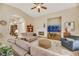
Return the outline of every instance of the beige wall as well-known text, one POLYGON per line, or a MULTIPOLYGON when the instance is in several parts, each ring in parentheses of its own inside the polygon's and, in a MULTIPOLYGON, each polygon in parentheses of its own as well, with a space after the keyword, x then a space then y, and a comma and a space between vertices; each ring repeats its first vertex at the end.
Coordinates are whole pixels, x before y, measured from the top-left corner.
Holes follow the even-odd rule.
POLYGON ((2 38, 6 40, 9 38, 10 38, 9 33, 9 25, 10 25, 9 21, 11 20, 11 16, 14 15, 18 14, 19 15, 23 17, 25 19, 26 25, 30 23, 32 18, 19 9, 14 7, 12 7, 8 5, 4 4, 0 4, 0 17, 4 19, 7 23, 7 25, 5 26, 0 26, 0 33, 2 33, 4 37, 2 38))
MULTIPOLYGON (((35 33, 36 31, 36 29, 39 29, 35 27, 37 27, 41 26, 40 25, 45 23, 46 27, 44 29, 45 35, 44 35, 46 38, 47 34, 47 20, 48 18, 52 18, 61 16, 62 18, 61 22, 63 23, 61 23, 62 27, 62 33, 64 30, 64 24, 65 22, 74 21, 75 23, 75 31, 72 32, 72 35, 78 35, 79 37, 79 7, 77 7, 79 6, 68 9, 57 12, 52 13, 47 15, 43 15, 39 17, 35 18, 35 20, 33 24, 35 25, 34 29, 35 28, 35 33)), ((62 34, 61 33, 61 35, 62 35, 62 34)))
MULTIPOLYGON (((34 26, 34 32, 36 32, 37 34, 38 30, 42 30, 39 28, 43 28, 42 29, 45 33, 45 35, 43 36, 47 37, 47 20, 50 18, 58 17, 61 16, 62 18, 62 24, 61 22, 62 26, 62 30, 63 30, 65 21, 66 22, 73 21, 75 22, 75 31, 71 34, 78 35, 79 35, 79 26, 78 28, 79 24, 78 21, 79 23, 79 7, 75 7, 61 11, 53 13, 47 15, 39 16, 41 17, 32 18, 19 9, 14 7, 12 7, 8 5, 4 4, 0 4, 0 17, 4 19, 6 22, 7 20, 7 25, 5 26, 0 26, 0 34, 1 32, 4 36, 4 38, 6 41, 9 37, 10 39, 9 32, 9 25, 10 17, 13 15, 17 14, 21 16, 25 19, 26 25, 29 24, 33 24, 34 26), (45 24, 45 27, 42 26, 45 24)), ((64 31, 62 31, 62 32, 63 32, 64 31)))
POLYGON ((54 18, 50 18, 47 20, 47 24, 50 25, 61 25, 61 17, 56 17, 54 18))

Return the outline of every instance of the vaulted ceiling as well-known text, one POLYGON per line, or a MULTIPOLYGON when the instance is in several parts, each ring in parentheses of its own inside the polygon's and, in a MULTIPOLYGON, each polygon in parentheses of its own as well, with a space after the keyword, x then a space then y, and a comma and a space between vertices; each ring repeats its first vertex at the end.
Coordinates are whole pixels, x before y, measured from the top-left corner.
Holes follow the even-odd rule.
POLYGON ((20 9, 29 15, 29 16, 34 17, 35 17, 47 14, 59 11, 70 8, 77 6, 79 4, 73 3, 47 3, 43 4, 47 7, 47 10, 43 10, 42 8, 40 13, 37 12, 37 9, 32 10, 30 9, 34 6, 33 3, 6 3, 9 5, 20 9))

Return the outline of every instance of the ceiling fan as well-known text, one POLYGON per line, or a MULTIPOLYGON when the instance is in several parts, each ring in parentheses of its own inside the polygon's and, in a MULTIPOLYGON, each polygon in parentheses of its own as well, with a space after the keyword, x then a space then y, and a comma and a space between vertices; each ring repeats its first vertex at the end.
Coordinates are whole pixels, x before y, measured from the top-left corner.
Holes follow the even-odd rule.
POLYGON ((43 5, 45 3, 34 3, 35 6, 30 9, 37 9, 40 14, 40 10, 42 9, 46 9, 45 10, 48 8, 43 5))

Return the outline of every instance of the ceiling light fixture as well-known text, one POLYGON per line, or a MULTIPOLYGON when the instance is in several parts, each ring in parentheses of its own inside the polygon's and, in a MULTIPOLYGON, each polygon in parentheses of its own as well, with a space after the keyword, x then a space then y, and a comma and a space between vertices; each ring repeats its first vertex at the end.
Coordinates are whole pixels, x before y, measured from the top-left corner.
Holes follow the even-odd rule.
POLYGON ((40 10, 42 9, 46 9, 45 10, 48 8, 43 5, 45 3, 34 3, 35 6, 30 9, 35 9, 36 8, 40 14, 40 10))

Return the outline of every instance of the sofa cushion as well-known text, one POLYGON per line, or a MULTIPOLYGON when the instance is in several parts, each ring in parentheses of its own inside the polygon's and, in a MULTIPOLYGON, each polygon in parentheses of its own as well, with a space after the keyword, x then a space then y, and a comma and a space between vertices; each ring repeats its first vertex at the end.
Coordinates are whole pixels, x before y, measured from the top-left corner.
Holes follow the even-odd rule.
POLYGON ((21 48, 14 44, 12 46, 13 51, 17 53, 18 55, 23 56, 29 52, 21 48))
POLYGON ((16 42, 16 46, 17 45, 22 48, 28 51, 29 51, 30 44, 27 42, 23 40, 17 40, 16 42))

